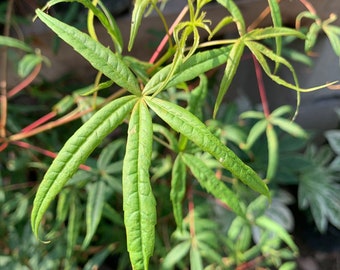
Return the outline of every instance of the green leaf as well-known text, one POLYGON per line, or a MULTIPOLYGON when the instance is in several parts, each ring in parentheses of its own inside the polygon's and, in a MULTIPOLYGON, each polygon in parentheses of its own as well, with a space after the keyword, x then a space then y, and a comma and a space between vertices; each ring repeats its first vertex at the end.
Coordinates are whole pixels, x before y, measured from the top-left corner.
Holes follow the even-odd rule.
POLYGON ((136 0, 134 3, 134 7, 132 13, 132 17, 130 34, 130 38, 128 46, 128 50, 130 51, 132 49, 133 45, 135 39, 139 28, 141 24, 142 18, 147 7, 154 2, 156 1, 152 0, 136 0))
POLYGON ((90 183, 86 186, 88 194, 88 197, 86 203, 86 235, 81 248, 85 250, 89 245, 92 238, 95 233, 101 219, 102 214, 105 201, 106 197, 105 195, 107 187, 106 183, 101 178, 95 182, 90 183))
POLYGON ((263 119, 254 124, 254 125, 251 129, 248 135, 246 143, 246 149, 250 149, 256 141, 265 131, 268 124, 267 119, 263 119))
POLYGON ((327 36, 330 42, 332 47, 335 54, 340 57, 340 27, 338 26, 328 25, 327 27, 323 27, 323 29, 327 36))
POLYGON ((306 138, 307 138, 308 135, 306 131, 299 125, 290 120, 282 118, 278 118, 274 117, 276 118, 271 118, 270 121, 273 125, 275 125, 279 127, 286 132, 295 137, 306 138))
POLYGON ((321 27, 315 22, 316 23, 312 23, 306 36, 305 47, 305 51, 308 52, 312 50, 317 40, 318 35, 321 29, 321 27))
POLYGON ((149 170, 151 162, 152 144, 152 126, 151 115, 143 100, 140 100, 135 106, 132 112, 129 125, 127 142, 123 168, 123 197, 124 221, 126 229, 128 250, 130 254, 130 258, 133 268, 137 270, 144 269, 148 269, 149 259, 153 252, 155 237, 156 211, 156 203, 152 191, 150 181, 149 170))
POLYGON ((204 151, 208 152, 213 156, 227 169, 237 178, 239 179, 254 190, 269 197, 269 191, 267 187, 260 177, 249 167, 240 160, 237 156, 216 137, 208 129, 199 119, 185 109, 177 105, 157 98, 145 97, 147 103, 156 114, 160 117, 176 131, 182 134, 197 145, 204 151))
POLYGON ((36 12, 39 18, 61 38, 80 54, 95 68, 100 71, 122 88, 124 88, 136 96, 140 96, 141 93, 138 82, 133 73, 129 69, 120 57, 98 42, 94 40, 88 35, 71 26, 64 23, 50 16, 37 8, 36 12))
POLYGON ((3 46, 15 48, 22 50, 26 52, 31 53, 33 52, 33 49, 24 42, 17 39, 11 37, 3 36, 0 35, 0 47, 3 46))
POLYGON ((196 245, 192 245, 191 249, 190 250, 190 268, 192 269, 199 270, 203 270, 203 264, 202 260, 198 247, 196 245))
POLYGON ((46 173, 43 180, 40 185, 36 194, 31 215, 31 223, 34 234, 38 237, 38 231, 40 222, 50 203, 61 190, 66 183, 73 175, 77 170, 80 164, 84 162, 90 154, 100 142, 122 122, 132 109, 136 101, 135 96, 126 96, 113 101, 100 110, 80 128, 74 134, 65 144, 52 164, 46 173))
POLYGON ((227 61, 226 66, 218 94, 214 108, 213 116, 215 117, 219 108, 228 89, 235 75, 239 65, 244 49, 245 44, 244 43, 242 39, 239 39, 238 41, 233 44, 227 61))
POLYGON ((101 170, 106 171, 106 169, 111 163, 113 156, 117 153, 119 148, 122 148, 125 144, 125 139, 119 139, 112 142, 103 149, 98 158, 97 163, 98 169, 101 170))
POLYGON ((29 75, 35 67, 43 61, 43 59, 40 55, 32 54, 27 54, 20 60, 18 68, 18 73, 21 78, 23 78, 29 75))
POLYGON ((251 243, 252 237, 251 229, 250 225, 247 220, 241 217, 236 217, 232 222, 228 231, 228 237, 234 244, 234 250, 237 252, 243 252, 249 249, 251 243))
MULTIPOLYGON (((268 0, 269 5, 271 12, 272 21, 275 28, 283 26, 282 25, 282 21, 279 4, 277 0, 268 0)), ((282 47, 282 37, 275 37, 276 50, 276 54, 279 55, 281 55, 282 47)), ((278 70, 279 66, 278 62, 275 67, 275 69, 274 74, 278 70)))
POLYGON ((338 155, 340 155, 340 130, 329 130, 325 132, 325 137, 326 137, 329 144, 334 152, 338 155))
POLYGON ((204 188, 216 198, 223 202, 229 207, 237 214, 245 218, 245 214, 241 207, 239 199, 235 193, 226 186, 222 181, 218 179, 213 171, 209 168, 206 165, 203 161, 195 156, 188 154, 183 154, 183 160, 190 169, 192 173, 203 188, 204 188))
POLYGON ((208 91, 208 81, 206 76, 202 75, 200 77, 200 84, 194 89, 190 92, 190 97, 188 103, 188 110, 195 115, 200 119, 202 119, 203 115, 202 108, 205 104, 206 98, 208 91))
MULTIPOLYGON (((186 61, 181 65, 180 65, 168 84, 164 87, 167 88, 174 86, 180 83, 191 80, 197 77, 205 72, 223 64, 228 58, 231 47, 227 46, 228 47, 224 47, 203 52, 197 53, 192 56, 186 61)), ((150 95, 157 91, 159 86, 166 78, 171 69, 171 65, 168 65, 156 73, 145 86, 143 90, 143 95, 150 95)))
POLYGON ((246 32, 246 25, 243 16, 241 12, 233 0, 217 0, 217 2, 221 4, 223 6, 229 11, 233 18, 237 26, 238 30, 240 36, 243 36, 246 32))
POLYGON ((165 270, 172 269, 175 265, 177 263, 189 252, 191 245, 191 241, 189 240, 182 242, 174 247, 166 256, 162 264, 162 269, 165 270))
POLYGON ((100 6, 103 11, 102 11, 94 5, 93 5, 91 1, 85 0, 50 0, 52 1, 48 1, 44 8, 42 10, 48 9, 53 6, 59 3, 68 2, 76 2, 81 4, 89 10, 98 18, 101 23, 105 28, 113 41, 115 46, 118 53, 121 53, 123 45, 123 42, 122 35, 117 24, 111 14, 103 4, 100 0, 98 4, 100 6))
POLYGON ((266 129, 266 133, 268 144, 268 163, 266 179, 271 180, 275 175, 277 170, 278 164, 278 158, 279 151, 278 140, 277 135, 273 126, 269 124, 266 129))
POLYGON ((281 106, 272 111, 270 115, 272 117, 277 117, 282 116, 284 115, 292 112, 292 109, 290 105, 284 105, 282 106, 281 106))
POLYGON ((293 270, 297 269, 297 265, 296 262, 286 262, 282 264, 278 270, 293 270))
POLYGON ((264 40, 264 39, 280 37, 285 36, 292 36, 297 37, 303 39, 305 39, 305 35, 299 31, 296 30, 291 28, 285 27, 267 27, 265 28, 259 28, 254 30, 250 32, 245 35, 245 40, 249 41, 254 40, 264 40))
POLYGON ((264 216, 257 218, 255 222, 257 226, 258 226, 266 231, 270 231, 274 233, 282 240, 296 253, 298 253, 298 248, 294 242, 292 238, 283 227, 282 227, 277 223, 269 218, 265 216, 264 216))
POLYGON ((171 185, 170 198, 172 202, 174 216, 176 223, 178 229, 182 230, 183 222, 183 213, 182 209, 183 209, 182 203, 185 196, 186 190, 186 168, 185 164, 182 159, 182 155, 181 154, 177 156, 173 165, 171 181, 171 185))
POLYGON ((66 256, 67 258, 71 258, 73 251, 75 244, 76 246, 78 236, 79 236, 81 221, 81 209, 78 207, 80 203, 78 197, 77 199, 77 195, 73 193, 74 194, 71 194, 70 204, 70 208, 68 220, 67 235, 67 241, 66 256))

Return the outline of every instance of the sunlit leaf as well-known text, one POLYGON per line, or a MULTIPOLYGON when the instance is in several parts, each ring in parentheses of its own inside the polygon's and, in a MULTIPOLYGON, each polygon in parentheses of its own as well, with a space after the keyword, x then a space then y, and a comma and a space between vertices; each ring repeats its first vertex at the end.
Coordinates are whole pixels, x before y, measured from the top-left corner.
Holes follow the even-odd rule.
POLYGON ((215 103, 213 115, 215 117, 219 108, 228 89, 235 75, 239 65, 241 58, 243 54, 245 44, 244 43, 242 39, 239 39, 238 41, 234 43, 230 52, 229 55, 224 73, 224 75, 220 84, 218 95, 215 103))
POLYGON ((31 217, 31 223, 34 234, 38 237, 38 231, 40 222, 50 203, 61 190, 66 183, 73 175, 77 170, 80 164, 84 162, 90 154, 100 142, 122 122, 132 109, 136 101, 135 96, 127 96, 113 101, 100 110, 88 121, 80 128, 74 134, 65 144, 52 164, 46 173, 43 180, 40 185, 35 197, 31 217))
POLYGON ((128 46, 129 51, 132 49, 136 36, 146 9, 149 5, 155 2, 155 0, 136 0, 134 3, 134 7, 132 13, 132 17, 130 34, 130 38, 128 46))
MULTIPOLYGON (((173 77, 170 81, 165 87, 167 88, 179 84, 179 83, 191 80, 197 77, 205 72, 218 66, 223 64, 228 58, 229 53, 231 48, 230 46, 220 48, 211 50, 203 52, 197 53, 192 56, 179 67, 173 77)), ((153 94, 157 90, 159 86, 166 78, 171 69, 171 65, 168 65, 155 74, 145 86, 143 90, 143 95, 148 95, 153 94)))
POLYGON ((75 28, 60 21, 37 9, 36 12, 39 18, 49 27, 62 39, 81 55, 95 68, 114 81, 118 85, 137 96, 141 94, 138 82, 133 73, 129 69, 120 57, 104 46, 91 38, 91 37, 75 28))
POLYGON ((133 109, 129 124, 127 144, 123 167, 123 198, 124 220, 127 237, 127 244, 131 262, 134 269, 138 270, 142 269, 147 270, 149 263, 149 258, 153 253, 155 238, 156 210, 156 203, 153 195, 150 181, 149 170, 151 164, 152 144, 152 123, 150 113, 143 100, 139 100, 133 109))
POLYGON ((208 129, 200 120, 185 109, 177 105, 157 98, 145 97, 147 103, 153 111, 175 130, 185 136, 199 146, 202 150, 207 152, 214 156, 218 161, 236 177, 254 190, 269 197, 269 192, 267 187, 260 177, 249 167, 245 164, 227 147, 216 137, 208 129))
POLYGON ((221 4, 223 6, 229 11, 233 18, 237 26, 240 37, 241 36, 246 33, 246 27, 244 19, 242 14, 240 10, 234 2, 233 0, 217 0, 217 2, 221 4))

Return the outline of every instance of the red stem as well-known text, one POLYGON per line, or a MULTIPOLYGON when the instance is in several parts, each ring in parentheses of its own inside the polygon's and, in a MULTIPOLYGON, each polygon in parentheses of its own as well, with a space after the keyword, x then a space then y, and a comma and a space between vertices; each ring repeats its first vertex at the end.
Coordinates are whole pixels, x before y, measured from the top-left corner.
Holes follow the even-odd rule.
POLYGON ((174 30, 174 29, 183 18, 187 12, 188 10, 188 6, 185 6, 172 25, 169 30, 169 33, 166 34, 158 46, 156 50, 149 60, 149 63, 153 64, 163 49, 170 37, 174 30))
POLYGON ((260 96, 264 114, 266 118, 269 117, 270 113, 266 92, 263 80, 262 71, 259 63, 258 62, 258 61, 254 55, 252 55, 253 60, 254 64, 255 70, 258 86, 260 96))
POLYGON ((58 114, 54 111, 51 112, 45 115, 29 125, 22 129, 21 132, 24 133, 28 132, 41 125, 53 118, 58 114))
POLYGON ((13 96, 22 90, 26 87, 36 78, 39 73, 41 69, 42 64, 40 62, 34 69, 23 81, 8 92, 7 97, 9 98, 13 96))

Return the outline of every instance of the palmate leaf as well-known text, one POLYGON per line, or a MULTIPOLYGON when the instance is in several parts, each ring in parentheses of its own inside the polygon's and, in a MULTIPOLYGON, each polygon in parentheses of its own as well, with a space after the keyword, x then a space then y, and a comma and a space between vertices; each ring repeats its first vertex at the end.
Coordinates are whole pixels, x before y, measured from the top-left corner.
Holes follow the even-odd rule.
POLYGON ((267 170, 266 179, 271 180, 275 176, 277 169, 279 156, 279 147, 277 135, 273 126, 274 125, 268 124, 266 128, 266 133, 268 145, 268 163, 267 170))
POLYGON ((237 178, 239 179, 254 190, 269 197, 269 191, 266 185, 258 175, 249 167, 245 164, 227 147, 216 137, 208 129, 198 118, 185 109, 177 105, 157 98, 145 97, 146 102, 151 109, 170 126, 176 131, 182 134, 197 145, 204 151, 208 152, 213 156, 227 169, 237 178))
POLYGON ((127 244, 131 262, 134 270, 144 270, 148 269, 149 259, 153 252, 155 239, 156 209, 156 203, 152 191, 150 181, 149 170, 151 162, 152 146, 152 140, 153 136, 151 114, 142 99, 138 101, 133 109, 129 124, 127 143, 123 166, 123 197, 124 219, 127 237, 127 244))
POLYGON ((50 16, 37 8, 36 12, 38 17, 62 39, 87 60, 93 67, 100 71, 106 76, 112 80, 118 85, 139 97, 141 93, 138 82, 134 75, 120 57, 118 56, 109 49, 104 47, 103 45, 96 41, 86 34, 73 27, 66 24, 50 16))
POLYGON ((46 173, 43 180, 40 185, 34 201, 31 217, 31 223, 34 234, 38 237, 38 231, 40 222, 49 205, 66 183, 78 169, 78 166, 84 162, 90 154, 99 144, 103 139, 119 125, 120 125, 131 111, 136 101, 136 96, 126 96, 113 101, 101 109, 80 128, 74 134, 65 144, 52 164, 46 173))
POLYGON ((213 171, 209 168, 207 166, 203 161, 195 156, 188 154, 183 154, 183 160, 190 169, 192 173, 198 181, 203 188, 204 188, 216 198, 223 202, 229 207, 237 214, 241 216, 245 217, 245 214, 241 207, 240 202, 238 198, 235 193, 230 190, 222 181, 218 179, 213 171))

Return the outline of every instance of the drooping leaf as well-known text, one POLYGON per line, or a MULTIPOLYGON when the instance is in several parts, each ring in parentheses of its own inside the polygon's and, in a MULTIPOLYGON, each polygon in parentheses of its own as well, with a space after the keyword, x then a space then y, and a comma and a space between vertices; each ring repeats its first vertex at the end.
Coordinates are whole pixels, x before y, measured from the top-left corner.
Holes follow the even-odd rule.
POLYGON ((123 198, 124 220, 127 237, 127 244, 133 269, 138 270, 148 270, 149 259, 153 252, 155 239, 156 209, 155 199, 153 195, 150 181, 149 170, 151 162, 152 144, 152 123, 150 113, 143 100, 139 100, 133 109, 129 124, 127 144, 123 167, 123 198))
POLYGON ((40 185, 35 197, 31 217, 31 223, 34 234, 38 237, 38 231, 40 222, 50 203, 61 190, 66 183, 78 169, 79 165, 83 163, 99 143, 122 122, 132 109, 136 101, 135 96, 126 96, 113 101, 100 110, 89 120, 67 141, 46 173, 43 180, 40 185))
POLYGON ((225 185, 222 181, 218 179, 213 171, 209 168, 207 166, 203 161, 195 156, 188 154, 183 154, 183 160, 190 169, 192 173, 198 181, 203 188, 204 188, 216 198, 223 202, 229 207, 237 214, 241 216, 245 217, 245 214, 241 207, 239 199, 236 194, 225 185))
POLYGON ((156 114, 160 117, 176 131, 181 133, 196 144, 204 151, 208 152, 213 156, 227 169, 237 178, 256 191, 269 197, 269 191, 267 187, 260 177, 249 167, 245 164, 227 147, 216 137, 208 129, 200 120, 185 109, 177 105, 157 98, 145 97, 147 103, 156 114))
MULTIPOLYGON (((205 72, 218 66, 223 64, 228 58, 229 53, 231 48, 230 46, 220 48, 211 50, 203 52, 197 53, 192 56, 179 67, 173 77, 170 81, 165 87, 166 88, 177 85, 179 83, 191 80, 197 77, 205 72)), ((155 74, 145 86, 143 90, 143 95, 150 95, 154 93, 158 88, 161 83, 165 80, 172 66, 168 65, 155 74)))
POLYGON ((174 217, 176 222, 177 228, 182 229, 183 219, 183 204, 182 206, 183 201, 186 191, 186 168, 185 164, 182 159, 182 155, 178 155, 173 165, 171 181, 171 185, 170 198, 172 202, 174 217))
POLYGON ((112 80, 118 85, 137 96, 141 94, 138 82, 134 75, 119 56, 98 42, 92 39, 91 37, 75 28, 60 21, 37 9, 36 12, 39 18, 61 38, 80 54, 95 68, 112 80))

